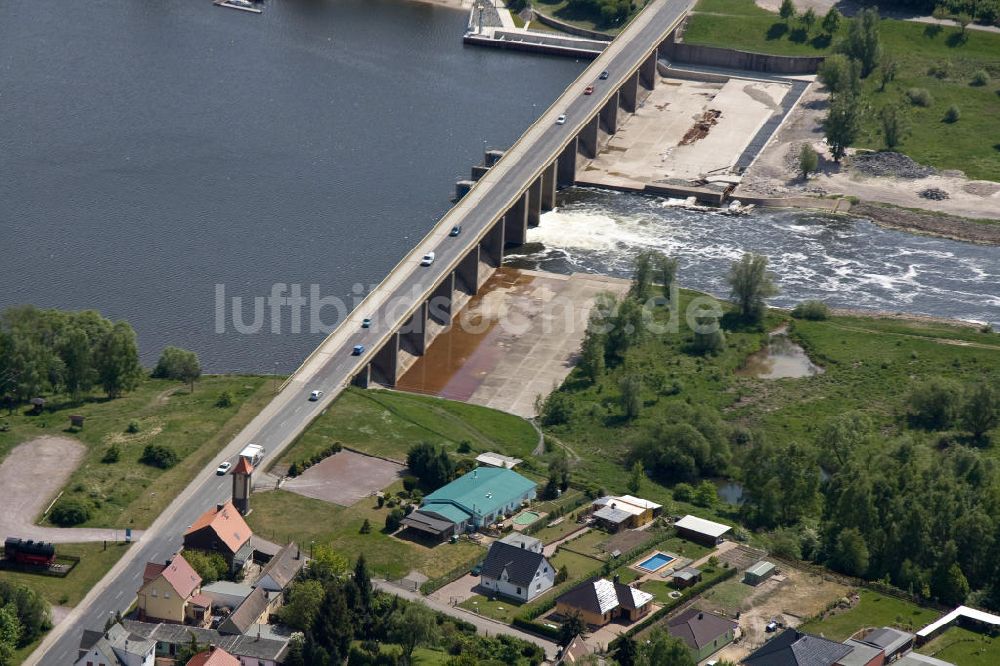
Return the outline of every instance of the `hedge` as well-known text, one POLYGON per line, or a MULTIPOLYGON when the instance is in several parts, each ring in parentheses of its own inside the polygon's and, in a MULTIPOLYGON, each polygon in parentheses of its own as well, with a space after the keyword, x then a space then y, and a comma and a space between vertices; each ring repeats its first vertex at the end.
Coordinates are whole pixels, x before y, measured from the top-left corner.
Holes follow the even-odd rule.
POLYGON ((514 627, 557 641, 561 639, 559 627, 554 628, 543 624, 538 623, 532 620, 527 620, 519 616, 514 618, 511 624, 514 627))

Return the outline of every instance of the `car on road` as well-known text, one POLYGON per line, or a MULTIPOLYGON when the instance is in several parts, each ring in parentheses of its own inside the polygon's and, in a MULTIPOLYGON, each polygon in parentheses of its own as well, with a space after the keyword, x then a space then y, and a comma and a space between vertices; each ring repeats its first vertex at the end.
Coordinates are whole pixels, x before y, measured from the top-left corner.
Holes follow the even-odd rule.
POLYGON ((609 77, 609 73, 607 70, 603 70, 599 76, 600 81, 601 80, 605 80, 609 77))
POLYGON ((454 237, 458 236, 461 232, 462 229, 460 225, 456 225, 454 226, 453 226, 449 233, 449 236, 454 237))
POLYGON ((216 474, 220 476, 225 475, 232 466, 232 462, 226 461, 220 464, 216 470, 216 474))
POLYGON ((594 88, 592 85, 588 85, 585 89, 584 91, 584 95, 590 95, 594 92, 594 88))
POLYGON ((565 124, 566 120, 567 119, 566 114, 562 114, 560 115, 559 115, 556 121, 556 125, 561 125, 565 124))
POLYGON ((371 317, 367 317, 362 320, 361 327, 364 328, 370 328, 372 321, 371 317))
POLYGON ((313 390, 310 394, 309 401, 318 401, 323 394, 323 390, 313 390))
POLYGON ((357 356, 363 354, 365 350, 365 346, 361 344, 358 344, 353 346, 352 355, 357 356))
POLYGON ((435 254, 433 251, 425 254, 422 259, 420 263, 421 266, 430 266, 434 262, 435 258, 435 254))

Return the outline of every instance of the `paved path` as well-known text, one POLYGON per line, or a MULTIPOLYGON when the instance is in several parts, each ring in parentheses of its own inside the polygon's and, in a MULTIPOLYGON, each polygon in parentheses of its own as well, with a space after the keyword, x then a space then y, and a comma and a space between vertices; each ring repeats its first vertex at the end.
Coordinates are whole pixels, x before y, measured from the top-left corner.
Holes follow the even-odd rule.
MULTIPOLYGON (((567 535, 548 544, 543 547, 543 555, 546 557, 552 557, 555 553, 556 549, 562 544, 587 532, 591 529, 588 525, 583 527, 567 535)), ((565 516, 566 519, 570 519, 570 516, 565 516)))
POLYGON ((548 660, 553 661, 556 656, 557 644, 553 641, 516 629, 494 620, 473 613, 459 607, 455 607, 397 586, 385 580, 373 579, 373 586, 378 589, 412 601, 421 601, 433 610, 475 625, 478 632, 484 635, 492 635, 503 634, 513 636, 530 642, 543 648, 548 660))
MULTIPOLYGON (((110 541, 125 538, 123 529, 99 528, 64 528, 39 526, 34 524, 85 457, 87 447, 79 441, 65 437, 42 436, 20 444, 9 453, 0 465, 0 487, 4 493, 3 509, 0 513, 0 540, 9 536, 58 543, 72 543, 110 541)), ((133 540, 138 539, 139 532, 133 532, 133 540)))

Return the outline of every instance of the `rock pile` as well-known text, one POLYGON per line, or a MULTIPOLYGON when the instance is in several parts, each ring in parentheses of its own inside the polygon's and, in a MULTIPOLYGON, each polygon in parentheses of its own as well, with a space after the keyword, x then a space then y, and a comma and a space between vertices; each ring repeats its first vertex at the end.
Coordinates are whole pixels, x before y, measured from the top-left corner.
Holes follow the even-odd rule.
POLYGON ((918 179, 933 175, 937 172, 934 168, 917 163, 907 156, 893 152, 880 152, 876 153, 866 153, 855 155, 851 161, 851 166, 857 171, 867 176, 890 177, 909 179, 918 179))
POLYGON ((948 192, 938 188, 928 188, 919 192, 920 196, 926 199, 933 200, 944 200, 949 198, 948 192))

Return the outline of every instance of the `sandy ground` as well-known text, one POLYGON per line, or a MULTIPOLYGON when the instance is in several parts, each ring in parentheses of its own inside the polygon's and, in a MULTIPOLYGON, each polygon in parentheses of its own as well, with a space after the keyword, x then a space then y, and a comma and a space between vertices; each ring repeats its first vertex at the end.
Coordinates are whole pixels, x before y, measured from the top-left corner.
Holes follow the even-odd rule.
MULTIPOLYGON (((0 487, 4 492, 3 510, 0 514, 0 539, 9 536, 60 543, 90 542, 107 540, 112 541, 123 535, 122 530, 99 528, 61 528, 36 526, 34 522, 57 494, 83 459, 86 452, 86 446, 73 439, 49 436, 43 436, 18 445, 7 456, 0 465, 0 487)), ((133 532, 133 540, 138 538, 138 532, 133 532)))
POLYGON ((405 467, 396 463, 346 450, 343 450, 308 468, 301 476, 286 480, 283 489, 305 496, 344 506, 350 506, 393 483, 401 474, 405 467))
POLYGON ((827 111, 829 95, 815 82, 810 86, 771 142, 748 170, 735 194, 737 198, 742 194, 773 197, 836 194, 859 197, 863 200, 886 203, 909 208, 917 208, 964 217, 1000 219, 1000 184, 984 181, 973 181, 956 172, 944 172, 938 175, 915 179, 865 177, 851 170, 846 162, 838 164, 833 161, 824 143, 820 123, 827 111), (819 173, 802 182, 797 171, 797 156, 802 143, 810 143, 820 154, 819 173), (948 193, 948 200, 930 201, 917 193, 930 188, 938 188, 948 193))

